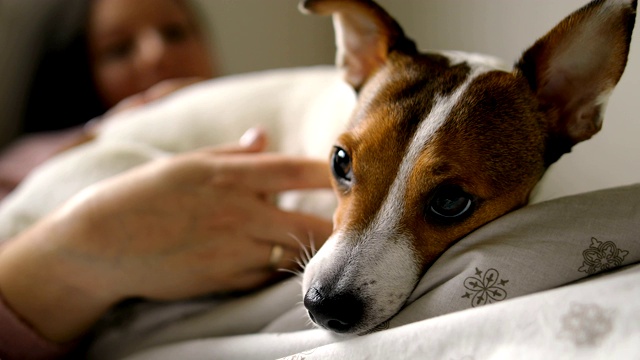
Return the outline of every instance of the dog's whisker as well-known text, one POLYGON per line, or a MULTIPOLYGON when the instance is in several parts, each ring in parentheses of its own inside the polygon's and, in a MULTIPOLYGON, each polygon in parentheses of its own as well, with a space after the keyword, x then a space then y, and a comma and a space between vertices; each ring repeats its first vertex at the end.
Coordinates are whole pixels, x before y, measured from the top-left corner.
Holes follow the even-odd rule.
POLYGON ((296 261, 297 265, 303 270, 305 269, 308 262, 303 259, 298 258, 296 261))
POLYGON ((293 270, 284 268, 280 268, 276 270, 279 272, 289 273, 292 274, 296 276, 302 276, 302 272, 298 270, 293 270))
POLYGON ((309 231, 308 236, 311 245, 309 246, 302 242, 298 237, 293 234, 289 233, 289 237, 290 235, 300 246, 301 256, 304 260, 305 265, 306 264, 314 254, 313 249, 313 234, 309 231))
POLYGON ((292 258, 287 260, 293 263, 299 267, 299 269, 279 268, 276 270, 282 272, 290 273, 297 276, 302 276, 305 266, 302 264, 300 259, 296 257, 297 258, 292 258))
POLYGON ((291 233, 287 234, 293 238, 300 246, 300 250, 299 254, 300 256, 296 261, 301 270, 304 271, 304 270, 313 256, 317 253, 317 250, 315 244, 314 236, 312 232, 308 232, 309 246, 303 242, 295 235, 291 233))
POLYGON ((309 245, 310 250, 310 254, 309 259, 314 256, 317 252, 317 249, 315 245, 315 239, 313 233, 309 232, 308 234, 310 246, 309 245))

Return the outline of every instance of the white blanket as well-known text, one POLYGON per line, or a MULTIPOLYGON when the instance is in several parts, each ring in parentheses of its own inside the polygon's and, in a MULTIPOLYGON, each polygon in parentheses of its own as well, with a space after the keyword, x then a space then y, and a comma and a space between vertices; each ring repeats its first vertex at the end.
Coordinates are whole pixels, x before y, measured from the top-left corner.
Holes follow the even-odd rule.
POLYGON ((273 359, 281 356, 287 359, 442 359, 469 360, 492 359, 633 359, 639 356, 638 344, 640 329, 637 303, 629 300, 640 296, 640 270, 637 266, 622 272, 584 283, 522 297, 489 306, 461 311, 360 337, 344 340, 333 338, 322 330, 311 330, 288 333, 257 334, 241 336, 197 339, 154 348, 127 358, 128 360, 175 359, 187 360, 198 359, 273 359), (295 355, 284 355, 298 351, 295 355))
MULTIPOLYGON (((637 267, 572 286, 566 285, 613 268, 635 264, 639 261, 640 186, 629 186, 531 205, 501 218, 472 233, 447 251, 423 277, 406 307, 376 333, 356 338, 337 336, 311 326, 300 303, 301 295, 297 278, 239 299, 201 299, 173 304, 142 304, 119 314, 120 319, 131 311, 141 316, 111 323, 92 346, 90 359, 111 359, 127 357, 134 359, 269 359, 288 356, 292 359, 315 358, 427 358, 442 359, 531 358, 639 358, 640 347, 631 345, 640 338, 640 305, 635 300, 640 294, 640 274, 637 267)), ((312 68, 267 72, 211 81, 191 87, 148 107, 119 115, 96 141, 68 151, 42 166, 0 205, 0 239, 8 239, 43 216, 85 186, 149 160, 192 149, 236 140, 247 128, 261 124, 272 136, 272 150, 326 159, 337 133, 345 126, 355 97, 333 68, 312 68)), ((282 206, 329 216, 334 206, 332 194, 294 193, 281 197, 282 206)))

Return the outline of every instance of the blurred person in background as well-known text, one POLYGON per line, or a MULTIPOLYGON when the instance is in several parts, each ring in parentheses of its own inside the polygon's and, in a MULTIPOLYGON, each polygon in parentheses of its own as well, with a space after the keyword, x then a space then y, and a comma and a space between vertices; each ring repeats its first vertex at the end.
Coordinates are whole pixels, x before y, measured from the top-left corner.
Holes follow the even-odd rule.
MULTIPOLYGON (((95 323, 116 304, 131 298, 178 300, 206 294, 251 290, 282 278, 277 269, 298 267, 291 259, 298 255, 300 246, 321 245, 333 229, 330 221, 313 216, 281 210, 264 195, 293 189, 326 188, 330 187, 327 162, 263 152, 267 142, 264 132, 254 129, 240 143, 193 151, 142 165, 86 188, 63 205, 11 239, 0 239, 0 356, 4 359, 60 359, 75 351, 95 323)), ((108 118, 109 113, 148 103, 185 86, 216 75, 215 62, 206 45, 202 28, 191 7, 183 0, 11 0, 10 5, 52 6, 49 28, 58 30, 44 36, 46 45, 30 87, 27 105, 19 118, 21 135, 0 155, 0 177, 7 193, 35 166, 61 150, 87 138, 87 120, 108 118)))
POLYGON ((89 121, 110 113, 141 105, 157 99, 183 87, 216 76, 216 64, 205 34, 205 24, 197 16, 194 5, 185 0, 54 0, 44 4, 39 1, 31 6, 49 7, 49 12, 40 24, 33 24, 41 33, 41 50, 34 52, 33 74, 22 80, 27 88, 24 105, 13 119, 6 117, 0 120, 17 122, 4 127, 14 130, 14 134, 0 144, 0 199, 12 191, 33 168, 60 151, 91 138, 91 127, 84 126, 89 121))

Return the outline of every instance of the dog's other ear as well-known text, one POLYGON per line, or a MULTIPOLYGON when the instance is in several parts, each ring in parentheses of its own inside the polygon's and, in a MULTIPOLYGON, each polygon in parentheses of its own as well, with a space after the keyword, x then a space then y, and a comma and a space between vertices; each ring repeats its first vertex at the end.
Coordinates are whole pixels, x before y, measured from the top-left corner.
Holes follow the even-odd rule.
POLYGON ((569 152, 572 146, 581 141, 588 139, 600 130, 604 111, 608 97, 620 78, 625 68, 635 19, 637 0, 594 0, 565 19, 524 53, 516 67, 516 72, 525 76, 539 100, 543 110, 549 114, 550 128, 549 152, 547 158, 548 164, 552 163, 564 153, 569 152))
POLYGON ((406 38, 403 31, 396 21, 383 9, 373 1, 365 0, 302 0, 299 7, 302 12, 323 15, 332 15, 335 29, 337 50, 336 61, 337 65, 346 70, 346 80, 358 91, 369 77, 382 65, 386 62, 389 53, 394 50, 415 54, 416 50, 414 42, 406 38))

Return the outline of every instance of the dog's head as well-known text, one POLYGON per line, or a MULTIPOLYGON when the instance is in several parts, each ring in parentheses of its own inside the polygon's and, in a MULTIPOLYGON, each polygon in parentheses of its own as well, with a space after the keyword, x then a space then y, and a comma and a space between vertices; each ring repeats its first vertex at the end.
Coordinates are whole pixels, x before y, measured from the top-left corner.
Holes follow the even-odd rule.
POLYGON ((306 0, 300 5, 305 11, 333 15, 338 47, 338 63, 344 68, 346 79, 358 93, 358 102, 347 131, 339 137, 331 155, 333 183, 340 202, 334 216, 334 233, 306 267, 303 279, 304 304, 315 324, 340 333, 367 333, 399 311, 430 264, 453 243, 480 226, 527 203, 530 192, 547 167, 578 142, 588 139, 600 129, 607 98, 624 71, 635 17, 636 0, 600 0, 592 2, 568 17, 526 51, 511 71, 500 70, 491 58, 459 53, 419 53, 393 18, 375 3, 364 0, 306 0))

